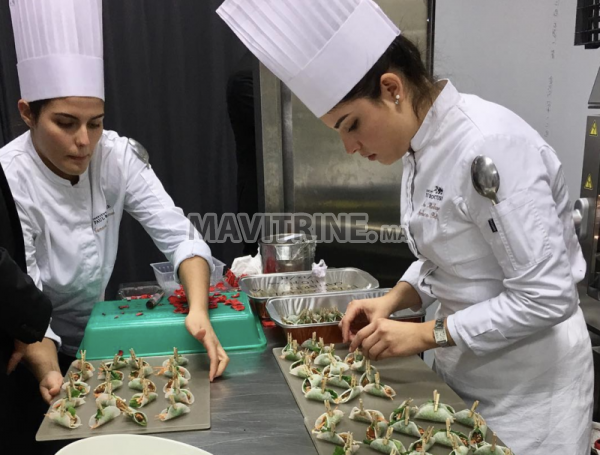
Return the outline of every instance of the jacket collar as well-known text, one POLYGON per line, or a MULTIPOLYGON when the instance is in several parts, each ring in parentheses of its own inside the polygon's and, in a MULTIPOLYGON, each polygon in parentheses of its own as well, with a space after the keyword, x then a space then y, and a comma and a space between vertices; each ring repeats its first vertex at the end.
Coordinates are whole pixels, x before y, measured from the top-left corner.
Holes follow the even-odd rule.
POLYGON ((456 105, 460 102, 461 98, 460 94, 449 80, 445 80, 445 85, 430 109, 417 132, 411 141, 411 148, 414 152, 418 152, 424 149, 431 140, 435 136, 447 113, 456 105))

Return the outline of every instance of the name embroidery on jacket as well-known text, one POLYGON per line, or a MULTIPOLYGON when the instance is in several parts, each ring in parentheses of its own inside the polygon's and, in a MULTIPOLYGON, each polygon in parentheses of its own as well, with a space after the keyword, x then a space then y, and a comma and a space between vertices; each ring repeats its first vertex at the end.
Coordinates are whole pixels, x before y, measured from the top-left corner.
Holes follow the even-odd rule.
POLYGON ((93 226, 94 232, 98 233, 107 228, 108 225, 107 221, 110 216, 114 216, 114 209, 112 209, 110 205, 107 205, 107 210, 101 214, 93 218, 92 223, 93 221, 93 226))

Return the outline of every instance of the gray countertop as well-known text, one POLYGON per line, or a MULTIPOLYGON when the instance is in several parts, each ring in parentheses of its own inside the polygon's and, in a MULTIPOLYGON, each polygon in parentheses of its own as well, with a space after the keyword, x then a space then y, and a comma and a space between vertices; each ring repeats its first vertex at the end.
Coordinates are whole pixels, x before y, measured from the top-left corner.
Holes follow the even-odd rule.
POLYGON ((186 443, 205 450, 215 455, 261 455, 267 453, 286 453, 286 455, 317 455, 314 445, 304 426, 303 417, 283 376, 272 353, 272 348, 285 345, 285 337, 279 328, 265 329, 268 345, 264 352, 240 353, 230 353, 231 360, 224 378, 214 382, 211 387, 211 430, 175 433, 163 433, 159 436, 186 443))

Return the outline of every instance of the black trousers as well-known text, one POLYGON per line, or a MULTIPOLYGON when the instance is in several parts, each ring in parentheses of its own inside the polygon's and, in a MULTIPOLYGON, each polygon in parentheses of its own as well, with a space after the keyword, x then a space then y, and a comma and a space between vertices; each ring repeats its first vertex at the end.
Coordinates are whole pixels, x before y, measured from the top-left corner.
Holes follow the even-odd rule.
MULTIPOLYGON (((3 409, 12 411, 0 413, 0 454, 39 455, 55 455, 59 450, 73 441, 35 442, 35 436, 44 418, 44 414, 48 411, 48 406, 41 397, 37 380, 24 365, 19 365, 15 372, 8 377, 4 371, 0 372, 0 396, 2 397, 3 409)), ((59 363, 64 377, 71 363, 75 358, 59 353, 59 363)))

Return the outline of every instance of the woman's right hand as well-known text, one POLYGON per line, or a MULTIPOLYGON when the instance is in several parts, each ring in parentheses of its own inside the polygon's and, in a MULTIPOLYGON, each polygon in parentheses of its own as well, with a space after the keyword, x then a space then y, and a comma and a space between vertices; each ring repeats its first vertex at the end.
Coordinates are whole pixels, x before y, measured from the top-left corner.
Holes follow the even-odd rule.
POLYGON ((371 299, 355 300, 348 305, 347 310, 340 323, 339 326, 342 331, 343 339, 343 343, 350 343, 354 338, 356 334, 360 329, 378 319, 383 318, 388 318, 392 313, 396 311, 397 303, 391 292, 383 296, 371 299))

